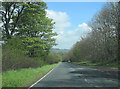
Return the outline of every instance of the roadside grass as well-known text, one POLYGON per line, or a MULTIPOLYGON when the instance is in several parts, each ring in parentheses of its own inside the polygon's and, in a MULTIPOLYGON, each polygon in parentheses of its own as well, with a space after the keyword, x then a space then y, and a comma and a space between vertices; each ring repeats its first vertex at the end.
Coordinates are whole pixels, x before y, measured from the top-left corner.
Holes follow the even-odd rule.
POLYGON ((103 62, 105 63, 101 62, 95 62, 95 63, 88 61, 83 61, 79 62, 71 62, 74 64, 86 66, 104 66, 115 67, 120 68, 120 64, 118 63, 113 62, 111 63, 107 63, 103 62))
POLYGON ((2 73, 2 87, 26 87, 31 84, 35 82, 36 80, 40 78, 44 75, 50 70, 56 66, 57 66, 57 64, 53 64, 51 65, 46 65, 42 67, 38 68, 32 68, 26 69, 16 70, 12 70, 5 72, 2 73))

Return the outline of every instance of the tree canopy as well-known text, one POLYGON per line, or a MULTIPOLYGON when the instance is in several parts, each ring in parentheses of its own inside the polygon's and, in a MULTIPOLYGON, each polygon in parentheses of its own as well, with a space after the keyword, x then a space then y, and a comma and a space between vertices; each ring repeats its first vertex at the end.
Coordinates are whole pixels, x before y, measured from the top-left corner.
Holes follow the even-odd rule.
POLYGON ((7 3, 9 2, 3 2, 2 6, 3 6, 2 16, 3 28, 3 38, 4 40, 8 40, 17 37, 19 37, 23 43, 21 44, 24 45, 26 54, 30 55, 31 56, 37 56, 36 54, 40 52, 41 52, 41 56, 43 52, 44 52, 48 53, 50 48, 55 45, 56 45, 55 41, 56 40, 52 37, 58 34, 54 32, 53 33, 54 24, 55 24, 52 19, 51 19, 46 16, 46 12, 45 9, 47 9, 46 3, 42 2, 20 2, 22 3, 13 2, 7 3))

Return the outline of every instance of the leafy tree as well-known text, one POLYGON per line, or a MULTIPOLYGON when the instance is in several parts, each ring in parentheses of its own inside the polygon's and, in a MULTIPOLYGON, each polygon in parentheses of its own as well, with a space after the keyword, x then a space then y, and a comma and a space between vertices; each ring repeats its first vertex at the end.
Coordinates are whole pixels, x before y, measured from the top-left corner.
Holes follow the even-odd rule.
POLYGON ((5 70, 11 69, 15 69, 32 67, 36 67, 44 65, 47 59, 48 54, 49 56, 49 51, 52 47, 52 46, 56 45, 54 36, 58 35, 56 34, 58 33, 53 32, 55 22, 51 19, 46 16, 46 11, 45 11, 47 8, 46 3, 42 2, 3 2, 2 5, 3 10, 1 11, 2 15, 2 20, 3 24, 2 29, 3 27, 3 39, 5 43, 4 42, 3 49, 3 65, 5 70), (6 54, 9 53, 9 55, 6 54), (9 65, 8 67, 6 66, 9 65), (30 62, 27 62, 28 61, 30 62))
POLYGON ((55 40, 53 37, 53 36, 58 35, 51 30, 55 27, 52 25, 56 24, 50 18, 46 17, 46 14, 45 9, 47 9, 46 3, 42 2, 37 2, 19 3, 13 3, 15 2, 8 3, 4 2, 3 5, 4 11, 2 13, 3 15, 2 20, 4 24, 3 25, 4 30, 3 31, 3 35, 4 39, 9 39, 13 38, 17 36, 18 37, 22 40, 24 47, 26 50, 25 52, 30 56, 37 56, 37 54, 41 54, 40 56, 44 55, 49 53, 49 49, 54 45, 56 45, 55 40))
POLYGON ((47 17, 46 16, 46 11, 45 13, 46 5, 45 3, 40 3, 36 2, 38 3, 31 3, 29 4, 29 8, 26 8, 23 13, 24 13, 24 14, 20 20, 20 24, 18 25, 18 29, 20 29, 18 33, 15 35, 17 35, 23 38, 23 42, 26 48, 27 50, 28 48, 28 54, 31 56, 37 56, 37 52, 38 53, 42 54, 39 56, 44 56, 44 53, 48 54, 49 53, 49 49, 54 45, 56 45, 55 43, 55 39, 53 38, 52 37, 58 34, 54 33, 53 33, 52 29, 54 28, 53 25, 55 24, 52 20, 47 17), (28 12, 30 13, 27 13, 28 12), (27 17, 29 18, 26 18, 27 17), (22 22, 23 21, 25 22, 22 22))

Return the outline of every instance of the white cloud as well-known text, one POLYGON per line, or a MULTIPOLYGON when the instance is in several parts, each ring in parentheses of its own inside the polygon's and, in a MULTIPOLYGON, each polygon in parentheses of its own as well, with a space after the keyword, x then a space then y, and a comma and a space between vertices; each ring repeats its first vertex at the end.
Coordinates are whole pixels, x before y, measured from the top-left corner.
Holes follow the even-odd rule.
POLYGON ((53 19, 54 21, 55 22, 56 22, 55 26, 56 30, 56 32, 61 33, 62 31, 63 33, 66 27, 70 27, 71 25, 70 21, 69 23, 69 18, 67 14, 65 13, 67 12, 56 12, 52 10, 45 10, 47 11, 47 15, 48 17, 53 19))
POLYGON ((54 31, 58 33, 58 36, 54 37, 57 39, 56 41, 58 45, 57 44, 56 48, 64 48, 62 49, 68 48, 68 49, 72 47, 74 43, 75 44, 79 39, 80 41, 80 36, 82 36, 87 33, 91 31, 90 30, 89 26, 85 23, 79 24, 77 28, 76 26, 76 29, 66 30, 66 28, 71 26, 71 24, 69 20, 69 17, 66 12, 56 12, 52 10, 45 10, 47 11, 47 15, 48 17, 53 19, 53 21, 57 23, 55 25, 55 29, 54 31))
POLYGON ((82 36, 88 34, 91 30, 91 28, 85 23, 81 23, 83 24, 79 24, 76 30, 76 32, 77 30, 79 34, 80 32, 80 36, 82 36))
POLYGON ((79 28, 83 29, 85 33, 86 32, 90 32, 91 30, 91 28, 85 23, 81 23, 83 24, 79 24, 78 27, 79 28))

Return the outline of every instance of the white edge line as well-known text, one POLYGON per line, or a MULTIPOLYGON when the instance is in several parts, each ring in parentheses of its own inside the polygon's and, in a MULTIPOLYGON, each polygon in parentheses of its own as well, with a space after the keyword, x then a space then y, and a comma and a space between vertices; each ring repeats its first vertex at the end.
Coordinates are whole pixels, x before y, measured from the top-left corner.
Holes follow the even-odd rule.
MULTIPOLYGON (((56 68, 59 64, 51 70, 45 75, 33 84, 27 89, 30 89, 31 88, 39 82, 49 74, 56 68)), ((61 63, 60 62, 60 64, 61 64, 61 63)))

